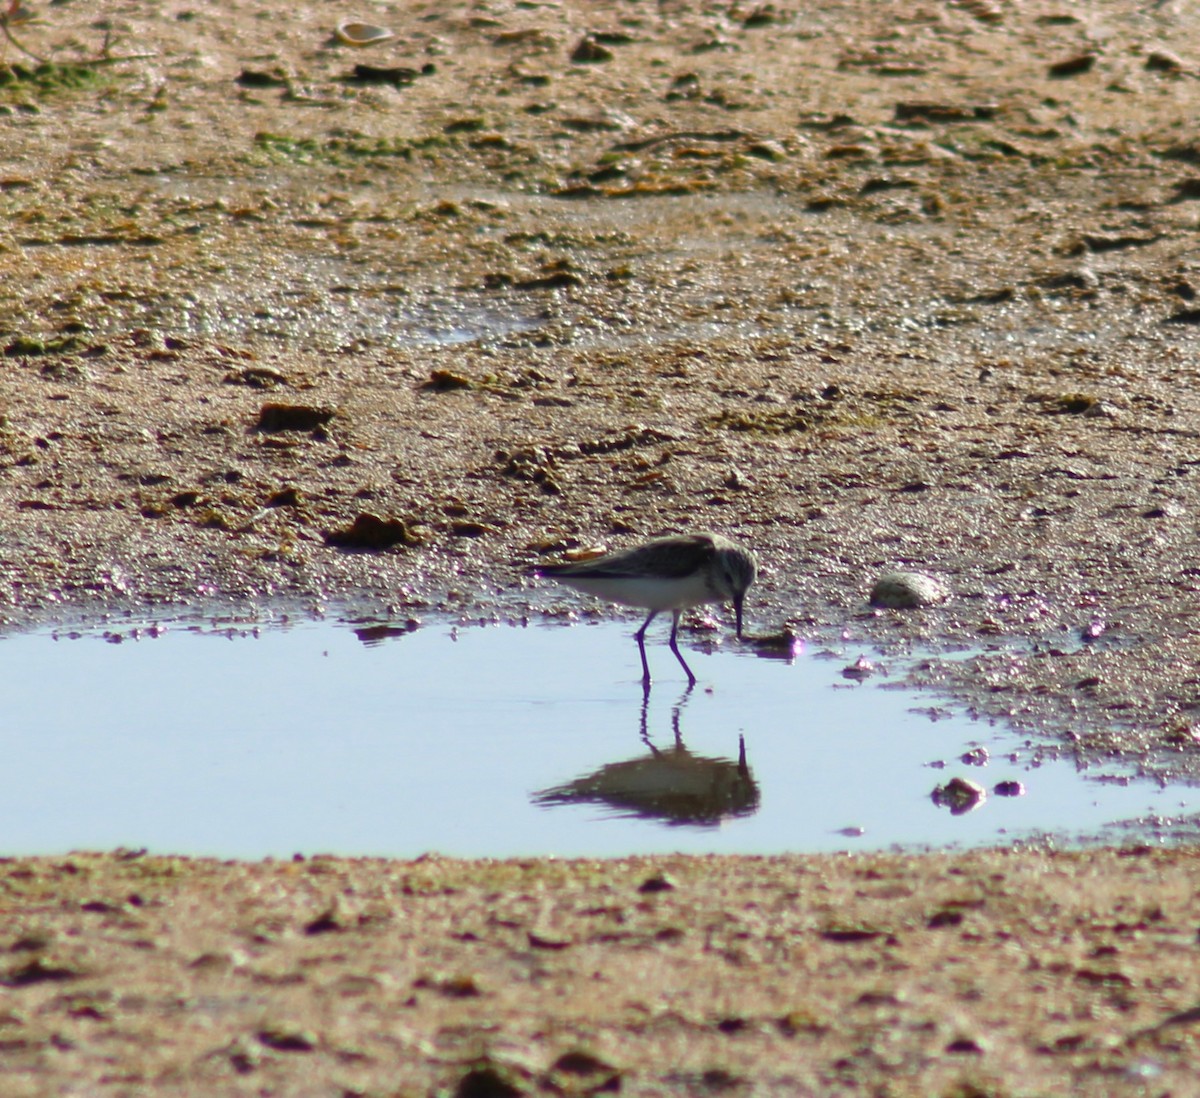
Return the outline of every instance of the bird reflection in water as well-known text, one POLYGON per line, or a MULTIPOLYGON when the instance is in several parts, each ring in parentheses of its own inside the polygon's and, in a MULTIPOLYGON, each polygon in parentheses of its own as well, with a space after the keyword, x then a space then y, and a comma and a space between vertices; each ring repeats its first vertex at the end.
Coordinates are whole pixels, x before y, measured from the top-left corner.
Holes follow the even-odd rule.
POLYGON ((652 744, 648 729, 648 695, 643 699, 640 714, 640 737, 649 749, 649 754, 609 764, 563 785, 533 793, 533 803, 543 807, 567 804, 595 804, 607 806, 623 817, 639 817, 676 825, 708 827, 719 825, 723 820, 753 814, 759 808, 760 792, 746 759, 744 738, 739 735, 738 760, 694 754, 684 745, 680 728, 681 714, 690 694, 690 687, 672 709, 673 746, 661 749, 652 744))

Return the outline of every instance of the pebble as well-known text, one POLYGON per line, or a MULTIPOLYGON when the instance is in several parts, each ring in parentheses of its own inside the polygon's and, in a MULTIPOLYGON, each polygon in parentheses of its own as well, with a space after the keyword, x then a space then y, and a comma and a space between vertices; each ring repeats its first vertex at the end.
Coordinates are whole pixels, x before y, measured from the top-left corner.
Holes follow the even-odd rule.
POLYGON ((869 600, 872 606, 891 609, 909 609, 935 605, 944 601, 950 595, 947 587, 938 579, 925 573, 909 572, 893 572, 879 577, 872 588, 869 600))

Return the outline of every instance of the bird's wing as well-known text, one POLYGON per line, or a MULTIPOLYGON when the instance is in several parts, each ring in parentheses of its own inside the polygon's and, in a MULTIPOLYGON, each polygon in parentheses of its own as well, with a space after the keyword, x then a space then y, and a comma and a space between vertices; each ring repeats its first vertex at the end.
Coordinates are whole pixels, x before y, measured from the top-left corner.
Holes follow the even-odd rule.
POLYGON ((582 561, 540 566, 540 571, 546 576, 606 578, 624 578, 646 576, 676 578, 692 574, 711 557, 714 549, 712 539, 705 535, 687 535, 655 540, 637 548, 582 561))

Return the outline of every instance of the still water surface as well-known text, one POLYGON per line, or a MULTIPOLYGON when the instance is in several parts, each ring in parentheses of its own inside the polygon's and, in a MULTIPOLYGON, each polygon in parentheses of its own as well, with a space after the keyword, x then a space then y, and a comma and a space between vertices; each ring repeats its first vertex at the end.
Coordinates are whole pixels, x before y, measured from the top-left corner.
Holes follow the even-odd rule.
POLYGON ((701 682, 687 695, 679 668, 655 631, 648 649, 658 680, 644 705, 631 624, 465 628, 433 626, 379 640, 343 623, 307 622, 255 631, 159 627, 114 643, 99 636, 23 635, 0 640, 4 702, 0 734, 7 781, 0 803, 0 853, 30 854, 119 847, 245 858, 321 852, 409 857, 431 850, 458 856, 599 855, 682 851, 758 853, 1001 843, 1047 831, 1070 836, 1150 813, 1177 815, 1197 809, 1194 790, 1094 781, 1066 761, 1040 761, 1035 750, 1006 730, 945 712, 935 697, 889 687, 887 676, 854 683, 841 675, 864 652, 800 653, 793 662, 763 659, 734 647, 688 654, 701 682), (989 796, 976 810, 957 816, 931 802, 932 789, 957 775, 984 785, 989 796), (986 766, 964 765, 959 757, 980 744, 991 754, 986 766), (1001 797, 992 791, 1004 780, 1024 783, 1025 796, 1001 797))

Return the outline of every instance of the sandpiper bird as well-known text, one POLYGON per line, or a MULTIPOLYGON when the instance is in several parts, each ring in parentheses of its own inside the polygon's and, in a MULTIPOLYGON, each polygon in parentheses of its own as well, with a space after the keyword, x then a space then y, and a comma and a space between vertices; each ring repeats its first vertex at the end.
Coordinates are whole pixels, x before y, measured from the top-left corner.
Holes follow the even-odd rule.
POLYGON ((703 604, 732 601, 735 610, 737 635, 742 636, 743 600, 758 571, 754 556, 733 542, 712 532, 661 537, 636 547, 581 561, 540 565, 536 573, 622 605, 648 609, 650 613, 636 634, 643 670, 643 686, 648 689, 651 679, 644 643, 646 629, 659 613, 670 610, 673 616, 669 646, 688 676, 689 688, 697 680, 677 647, 677 631, 682 609, 703 604))

